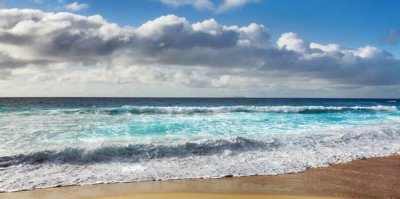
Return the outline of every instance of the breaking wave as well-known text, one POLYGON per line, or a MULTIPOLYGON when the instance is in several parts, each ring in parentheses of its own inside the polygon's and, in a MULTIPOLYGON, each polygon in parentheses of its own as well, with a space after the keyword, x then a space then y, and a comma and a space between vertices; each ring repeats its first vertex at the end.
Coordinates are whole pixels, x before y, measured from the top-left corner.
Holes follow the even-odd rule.
POLYGON ((227 176, 271 175, 304 171, 308 168, 326 166, 333 163, 344 162, 367 157, 382 156, 400 153, 400 123, 328 130, 324 132, 314 132, 297 134, 256 137, 249 138, 239 137, 220 139, 208 139, 192 141, 188 140, 176 143, 172 140, 168 142, 143 144, 138 143, 124 146, 118 145, 102 146, 95 148, 69 148, 59 151, 41 151, 28 154, 0 157, 0 192, 22 190, 58 186, 101 183, 194 178, 217 178, 227 176), (29 182, 24 180, 28 178, 29 182))
POLYGON ((56 186, 117 182, 124 182, 194 178, 217 178, 227 176, 272 175, 285 173, 300 172, 312 167, 319 167, 340 162, 347 162, 355 159, 400 153, 400 123, 387 125, 369 126, 357 128, 346 128, 328 132, 270 137, 247 138, 239 137, 179 143, 170 142, 170 144, 133 144, 125 146, 104 146, 93 149, 85 148, 70 148, 59 151, 46 151, 2 157, 0 159, 0 191, 13 191, 56 186), (26 178, 32 179, 28 182, 24 182, 26 178))
POLYGON ((6 156, 0 157, 0 167, 5 167, 20 164, 40 164, 44 163, 71 164, 75 164, 107 162, 127 162, 134 163, 156 159, 167 158, 182 158, 194 156, 203 156, 221 154, 229 151, 229 153, 245 153, 251 151, 269 151, 284 150, 289 147, 295 147, 308 150, 316 149, 326 147, 334 148, 341 145, 356 142, 362 142, 367 145, 370 141, 396 140, 400 140, 400 125, 389 126, 383 125, 369 130, 366 128, 355 128, 342 132, 338 132, 330 134, 315 134, 293 135, 272 137, 256 138, 233 137, 226 139, 208 139, 200 141, 187 141, 183 143, 159 144, 155 144, 151 143, 147 144, 139 143, 121 146, 115 145, 103 146, 92 149, 78 148, 69 148, 59 151, 53 151, 49 150, 36 152, 28 154, 22 154, 11 156, 6 156))
POLYGON ((398 111, 397 106, 388 106, 379 105, 375 106, 353 106, 349 107, 345 106, 232 106, 210 107, 196 107, 168 106, 164 107, 152 106, 125 106, 118 108, 96 108, 74 109, 65 109, 60 111, 66 114, 105 114, 109 115, 130 114, 202 114, 218 113, 241 112, 262 112, 289 113, 312 114, 336 112, 348 112, 352 111, 363 112, 378 112, 382 111, 391 112, 398 111))

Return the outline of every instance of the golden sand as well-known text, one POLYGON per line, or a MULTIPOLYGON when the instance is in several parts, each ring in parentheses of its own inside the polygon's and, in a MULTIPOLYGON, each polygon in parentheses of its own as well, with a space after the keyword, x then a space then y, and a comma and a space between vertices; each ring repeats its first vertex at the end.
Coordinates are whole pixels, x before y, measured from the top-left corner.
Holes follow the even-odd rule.
POLYGON ((133 194, 121 196, 101 197, 97 197, 96 199, 139 199, 183 199, 187 198, 194 199, 206 199, 204 198, 211 199, 244 199, 242 198, 251 199, 331 199, 328 197, 313 197, 309 196, 287 195, 261 194, 240 194, 218 193, 136 193, 138 194, 133 194))

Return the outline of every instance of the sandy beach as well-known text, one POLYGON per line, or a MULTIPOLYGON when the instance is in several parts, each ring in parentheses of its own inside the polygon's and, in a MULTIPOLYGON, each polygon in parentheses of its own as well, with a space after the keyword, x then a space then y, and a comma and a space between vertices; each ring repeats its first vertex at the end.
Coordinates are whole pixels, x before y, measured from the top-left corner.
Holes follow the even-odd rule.
POLYGON ((118 199, 135 198, 139 199, 152 198, 217 198, 308 198, 400 198, 400 155, 387 157, 364 159, 345 164, 339 164, 324 168, 310 169, 301 173, 272 176, 230 177, 219 179, 199 179, 126 183, 75 186, 56 188, 42 189, 10 193, 0 193, 0 199, 17 199, 31 198, 51 199, 55 198, 62 199, 82 198, 103 199, 118 199))

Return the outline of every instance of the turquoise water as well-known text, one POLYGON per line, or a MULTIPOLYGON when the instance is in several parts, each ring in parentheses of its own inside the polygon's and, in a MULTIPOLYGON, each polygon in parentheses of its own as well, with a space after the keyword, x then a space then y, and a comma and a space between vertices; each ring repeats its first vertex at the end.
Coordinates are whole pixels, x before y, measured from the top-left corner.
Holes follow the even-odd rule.
POLYGON ((138 181, 159 179, 206 178, 222 177, 228 175, 240 176, 253 175, 272 175, 291 172, 299 172, 311 167, 325 166, 333 163, 350 161, 357 158, 388 155, 400 152, 400 101, 387 99, 260 99, 234 98, 222 99, 192 98, 0 98, 0 191, 10 191, 64 185, 138 181), (29 176, 32 181, 26 182, 21 180, 29 176))

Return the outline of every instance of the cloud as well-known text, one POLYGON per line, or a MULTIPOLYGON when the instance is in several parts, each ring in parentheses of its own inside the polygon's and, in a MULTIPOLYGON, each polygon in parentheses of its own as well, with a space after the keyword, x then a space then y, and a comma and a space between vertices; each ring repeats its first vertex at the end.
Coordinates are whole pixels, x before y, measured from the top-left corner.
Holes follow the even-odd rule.
POLYGON ((277 44, 280 49, 290 50, 298 52, 303 53, 305 52, 307 47, 306 48, 305 42, 295 33, 290 32, 286 33, 283 33, 279 39, 278 38, 277 44))
POLYGON ((6 80, 11 77, 11 71, 7 70, 0 70, 0 80, 6 80))
POLYGON ((216 3, 211 0, 160 0, 160 2, 168 6, 176 8, 178 7, 187 6, 191 6, 199 10, 208 10, 213 11, 217 13, 219 13, 231 10, 236 8, 241 7, 247 4, 252 3, 259 1, 260 0, 223 0, 220 4, 216 3))
POLYGON ((209 10, 213 9, 214 5, 210 0, 160 0, 161 2, 162 3, 171 7, 175 7, 188 6, 188 5, 200 10, 209 10))
POLYGON ((247 4, 257 2, 257 0, 225 0, 215 9, 217 13, 218 12, 223 12, 240 7, 241 7, 247 4))
POLYGON ((234 89, 257 88, 299 87, 309 87, 317 82, 319 87, 350 87, 395 86, 400 84, 400 61, 387 51, 368 45, 354 49, 343 47, 337 44, 323 44, 306 40, 296 33, 283 33, 276 42, 271 40, 270 32, 263 25, 252 23, 246 26, 228 26, 211 19, 193 23, 184 18, 173 15, 167 15, 148 21, 137 27, 123 27, 107 21, 99 15, 85 16, 64 12, 55 13, 29 9, 0 9, 0 72, 3 79, 21 76, 28 76, 36 81, 79 82, 90 82, 106 84, 167 84, 177 86, 200 88, 230 88, 234 89))
POLYGON ((382 43, 387 44, 397 44, 400 40, 400 30, 396 29, 391 29, 386 36, 382 39, 382 43))
POLYGON ((73 2, 73 3, 66 5, 65 8, 70 11, 79 11, 85 9, 87 9, 89 6, 86 4, 81 4, 77 2, 73 2))

